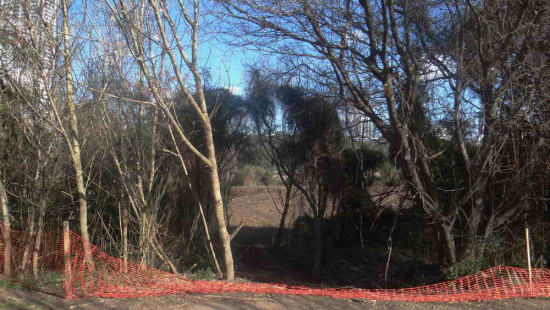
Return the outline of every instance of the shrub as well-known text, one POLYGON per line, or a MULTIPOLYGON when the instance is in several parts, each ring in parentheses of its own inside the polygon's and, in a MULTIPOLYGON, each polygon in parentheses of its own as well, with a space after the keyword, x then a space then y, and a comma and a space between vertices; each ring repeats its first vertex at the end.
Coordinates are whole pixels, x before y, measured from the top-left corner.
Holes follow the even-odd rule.
POLYGON ((385 185, 390 186, 395 185, 398 179, 398 176, 397 171, 395 165, 389 162, 385 162, 380 168, 379 170, 380 174, 379 178, 385 185))
POLYGON ((211 281, 216 280, 216 276, 215 274, 210 267, 208 267, 205 269, 199 270, 189 275, 190 278, 200 280, 211 281))
POLYGON ((269 185, 274 183, 276 179, 276 173, 271 169, 261 167, 252 165, 246 165, 241 168, 237 172, 233 181, 234 185, 248 186, 261 185, 269 185))

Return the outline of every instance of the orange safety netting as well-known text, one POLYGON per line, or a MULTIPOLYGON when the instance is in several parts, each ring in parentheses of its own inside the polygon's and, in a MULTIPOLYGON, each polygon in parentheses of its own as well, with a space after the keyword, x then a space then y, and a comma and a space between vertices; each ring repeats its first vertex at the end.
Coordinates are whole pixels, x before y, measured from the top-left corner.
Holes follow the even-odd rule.
MULTIPOLYGON (((499 266, 478 273, 442 283, 411 288, 395 289, 314 288, 303 286, 257 283, 232 283, 221 281, 209 281, 195 280, 179 275, 151 268, 110 256, 92 245, 93 265, 85 262, 81 236, 67 230, 47 233, 42 235, 42 243, 40 249, 33 255, 33 248, 28 246, 36 240, 21 232, 12 231, 12 272, 25 272, 30 273, 33 268, 40 269, 39 277, 44 272, 58 272, 62 277, 62 295, 68 299, 95 296, 99 297, 120 298, 168 295, 186 293, 225 293, 240 292, 326 296, 340 298, 353 298, 375 300, 417 301, 428 301, 432 302, 488 300, 525 297, 550 297, 550 269, 532 269, 531 281, 527 269, 499 266)), ((3 271, 3 245, 0 240, 0 271, 3 271)))

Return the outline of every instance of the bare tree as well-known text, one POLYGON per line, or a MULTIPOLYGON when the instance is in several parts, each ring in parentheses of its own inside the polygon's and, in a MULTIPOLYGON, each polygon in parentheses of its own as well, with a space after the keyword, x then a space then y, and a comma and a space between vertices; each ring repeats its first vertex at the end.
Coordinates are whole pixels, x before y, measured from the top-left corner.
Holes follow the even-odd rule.
MULTIPOLYGON (((2 7, 13 10, 0 12, 7 40, 3 45, 2 55, 3 71, 2 81, 7 83, 2 87, 3 97, 9 99, 7 105, 15 123, 21 131, 20 140, 31 148, 28 152, 19 151, 18 155, 27 156, 23 166, 21 194, 17 197, 22 205, 31 206, 20 214, 29 216, 27 229, 31 237, 26 240, 27 246, 23 254, 21 269, 24 270, 30 258, 31 249, 33 249, 33 273, 37 275, 38 253, 41 243, 40 233, 43 229, 48 187, 52 185, 51 181, 54 177, 47 174, 56 171, 56 160, 48 161, 53 157, 52 146, 57 143, 51 130, 57 131, 64 137, 72 156, 77 177, 77 185, 84 221, 87 210, 78 138, 78 126, 73 98, 73 90, 70 43, 66 41, 66 75, 67 79, 66 92, 68 96, 68 110, 71 120, 71 134, 64 126, 62 120, 64 115, 58 111, 56 100, 56 91, 60 89, 51 85, 57 76, 54 72, 58 43, 55 33, 56 10, 57 6, 55 2, 46 2, 36 3, 28 1, 2 7), (45 169, 49 162, 51 166, 45 169)), ((68 12, 67 3, 63 2, 65 40, 69 40, 68 31, 68 12)), ((91 260, 91 256, 86 223, 83 233, 86 257, 91 260)), ((9 174, 16 176, 17 172, 9 174)), ((21 220, 19 225, 26 221, 21 220)), ((16 146, 22 145, 20 141, 16 146)))
POLYGON ((269 86, 259 72, 253 72, 253 83, 249 100, 259 140, 267 155, 276 168, 280 178, 286 189, 280 227, 276 237, 279 243, 291 202, 293 189, 299 191, 305 198, 310 211, 313 217, 314 249, 312 273, 316 275, 320 275, 323 249, 323 236, 322 225, 330 205, 334 208, 337 204, 338 195, 334 189, 342 184, 338 179, 341 166, 339 161, 342 147, 342 130, 335 106, 330 104, 323 98, 309 95, 302 89, 285 86, 274 88, 274 85, 269 86))
MULTIPOLYGON (((417 204, 423 208, 425 216, 430 219, 440 251, 440 261, 449 267, 468 255, 468 251, 457 254, 456 242, 463 230, 462 223, 469 222, 475 232, 476 240, 487 238, 495 228, 511 220, 529 205, 527 197, 510 189, 532 184, 526 179, 512 177, 511 171, 500 175, 503 167, 510 167, 503 156, 506 145, 517 139, 517 134, 503 129, 534 112, 526 108, 540 100, 528 96, 512 98, 513 80, 533 70, 522 67, 530 51, 538 49, 537 36, 545 38, 548 28, 541 25, 547 16, 547 6, 535 1, 438 1, 351 0, 335 1, 221 1, 227 16, 233 19, 228 28, 263 52, 277 55, 288 64, 290 72, 315 80, 330 94, 336 94, 364 113, 389 143, 392 155, 417 204), (476 121, 482 129, 479 134, 467 134, 468 124, 476 121), (448 116, 455 124, 442 131, 438 121, 448 116), (496 201, 491 188, 508 198, 496 201), (503 178, 510 181, 515 187, 501 188, 503 178), (508 119, 502 117, 508 107, 515 111, 508 119), (438 46, 451 46, 453 50, 433 49, 438 46), (468 221, 456 221, 464 214, 468 214, 468 221), (450 92, 452 100, 442 95, 450 92)), ((524 162, 528 168, 536 161, 524 162)))
POLYGON ((261 145, 265 153, 270 161, 276 168, 279 179, 285 188, 284 198, 282 198, 282 210, 279 225, 274 242, 274 246, 280 246, 282 241, 287 218, 290 211, 295 190, 293 183, 296 177, 298 165, 297 158, 291 150, 281 145, 282 141, 290 142, 297 139, 296 132, 291 128, 278 124, 277 115, 280 110, 275 103, 275 92, 278 85, 262 74, 260 70, 255 69, 250 72, 249 87, 247 99, 249 112, 252 116, 253 125, 257 134, 256 138, 261 145))
POLYGON ((154 102, 166 117, 175 130, 176 137, 198 158, 209 172, 210 189, 216 222, 224 260, 224 268, 225 279, 234 280, 233 259, 230 246, 230 237, 227 231, 224 213, 224 207, 212 130, 211 115, 207 108, 202 81, 199 70, 199 37, 201 14, 199 1, 195 1, 188 6, 182 1, 167 2, 154 0, 131 3, 127 1, 120 0, 115 3, 106 2, 109 6, 144 77, 154 98, 154 102), (151 45, 155 46, 153 52, 162 52, 168 57, 172 75, 178 85, 178 89, 184 96, 198 118, 204 139, 204 146, 202 150, 191 142, 189 136, 175 114, 170 99, 165 96, 156 72, 160 69, 155 62, 155 58, 145 53, 151 45), (148 20, 154 29, 155 39, 147 37, 142 33, 142 27, 145 17, 152 17, 148 20), (181 67, 187 69, 192 81, 192 87, 187 82, 181 67), (174 13, 183 17, 183 23, 179 24, 174 18, 174 13), (151 15, 139 15, 135 12, 150 12, 151 15))
POLYGON ((75 179, 79 205, 79 216, 80 230, 82 237, 84 254, 88 263, 92 262, 90 239, 88 231, 88 204, 86 194, 86 188, 84 180, 79 135, 78 119, 76 111, 76 106, 74 100, 74 86, 72 60, 72 54, 70 33, 69 20, 69 5, 68 0, 61 0, 63 22, 62 20, 63 42, 64 70, 66 89, 66 97, 67 111, 70 125, 69 131, 64 134, 65 139, 70 152, 75 174, 75 179))

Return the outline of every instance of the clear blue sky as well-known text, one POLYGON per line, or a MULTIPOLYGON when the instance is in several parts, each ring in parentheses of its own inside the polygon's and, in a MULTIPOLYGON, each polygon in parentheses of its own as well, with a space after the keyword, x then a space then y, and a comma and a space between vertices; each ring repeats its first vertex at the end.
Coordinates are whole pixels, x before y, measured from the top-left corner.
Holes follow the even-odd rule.
POLYGON ((254 52, 244 50, 243 48, 231 47, 221 42, 213 42, 211 43, 204 43, 202 46, 200 56, 204 64, 210 71, 213 84, 222 87, 230 87, 235 93, 239 94, 239 91, 244 91, 245 87, 245 64, 254 58, 254 52))

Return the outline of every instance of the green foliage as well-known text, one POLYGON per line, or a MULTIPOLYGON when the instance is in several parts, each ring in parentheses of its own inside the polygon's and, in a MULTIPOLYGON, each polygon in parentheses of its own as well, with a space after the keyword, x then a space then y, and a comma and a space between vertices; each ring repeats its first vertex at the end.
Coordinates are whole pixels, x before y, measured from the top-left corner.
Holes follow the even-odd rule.
POLYGON ((275 170, 274 166, 269 159, 269 158, 261 144, 260 140, 261 138, 254 134, 252 134, 247 137, 246 143, 240 151, 237 158, 237 167, 243 167, 247 165, 256 166, 270 169, 275 170))
POLYGON ((525 267, 526 263, 525 252, 525 242, 523 238, 522 231, 519 229, 515 230, 516 236, 512 232, 509 236, 501 235, 497 235, 485 242, 485 250, 481 256, 479 251, 484 244, 478 244, 472 247, 471 253, 445 271, 447 279, 452 279, 476 273, 483 270, 499 265, 515 266, 520 267, 525 267))
MULTIPOLYGON (((238 149, 244 145, 247 138, 245 131, 245 118, 246 120, 245 102, 242 98, 233 94, 227 88, 204 88, 204 94, 208 110, 211 111, 211 125, 213 129, 213 136, 217 153, 224 154, 225 150, 233 148, 238 149)), ((177 105, 177 114, 186 131, 190 133, 197 133, 201 123, 198 116, 191 105, 183 94, 179 93, 176 97, 177 105)), ((195 145, 203 145, 204 136, 201 134, 192 134, 190 136, 195 145)))
POLYGON ((250 165, 245 165, 243 168, 239 168, 233 180, 234 185, 246 186, 263 185, 270 185, 276 183, 278 179, 275 172, 271 169, 250 165))
POLYGON ((304 215, 299 217, 295 220, 293 224, 291 233, 292 243, 295 244, 297 243, 301 245, 310 244, 314 237, 313 234, 313 218, 306 215, 304 215))
POLYGON ((30 289, 35 288, 54 287, 58 287, 62 285, 64 281, 63 275, 58 272, 45 271, 41 271, 38 279, 34 277, 29 273, 21 274, 15 278, 9 279, 0 276, 0 288, 9 289, 30 289))
MULTIPOLYGON (((367 209, 372 208, 372 203, 367 196, 352 195, 344 202, 346 206, 343 213, 323 222, 323 255, 324 259, 323 276, 327 281, 335 283, 359 285, 366 287, 379 287, 381 278, 383 278, 388 256, 387 241, 397 215, 396 226, 392 233, 393 247, 391 261, 386 287, 403 287, 403 283, 410 285, 423 285, 442 281, 444 276, 439 266, 428 259, 431 247, 431 234, 427 233, 427 224, 424 218, 416 214, 417 210, 411 209, 403 210, 399 216, 393 211, 389 210, 376 217, 366 214, 367 209), (361 246, 360 237, 358 237, 362 228, 365 248, 361 246), (359 217, 363 217, 362 224, 359 217)), ((292 227, 290 242, 281 248, 274 249, 278 258, 287 263, 294 264, 305 270, 310 269, 311 258, 314 248, 311 241, 313 237, 313 218, 306 216, 302 216, 297 219, 292 227)))
POLYGON ((384 185, 391 186, 395 185, 398 180, 398 176, 397 171, 395 165, 389 162, 384 162, 380 168, 379 169, 380 174, 379 179, 384 185))
POLYGON ((355 187, 361 188, 364 183, 371 184, 375 179, 374 171, 384 166, 387 162, 387 155, 383 151, 368 147, 367 145, 359 149, 345 148, 342 153, 343 167, 343 171, 349 184, 355 187))
POLYGON ((0 277, 0 288, 6 289, 10 289, 16 287, 17 287, 13 282, 8 279, 4 278, 5 277, 0 277))
POLYGON ((202 269, 195 272, 191 274, 189 274, 189 277, 193 279, 211 281, 216 280, 216 276, 214 272, 212 271, 210 267, 205 268, 207 269, 202 269))
POLYGON ((342 198, 341 205, 342 212, 341 216, 345 217, 347 219, 352 219, 357 216, 356 212, 362 212, 363 214, 368 213, 368 210, 372 209, 374 205, 368 194, 361 191, 353 191, 348 193, 342 198))
POLYGON ((340 144, 343 138, 340 121, 337 111, 334 105, 322 97, 308 95, 304 89, 287 86, 278 88, 277 95, 282 104, 288 125, 297 129, 300 133, 302 142, 306 148, 312 149, 314 145, 322 141, 326 143, 340 144))
POLYGON ((64 283, 65 279, 64 275, 58 272, 42 272, 41 276, 42 282, 42 284, 46 285, 51 284, 59 284, 64 283))
POLYGON ((472 274, 478 272, 483 269, 483 258, 476 255, 469 255, 469 256, 457 263, 451 267, 445 270, 445 275, 448 280, 456 279, 463 276, 472 274))

